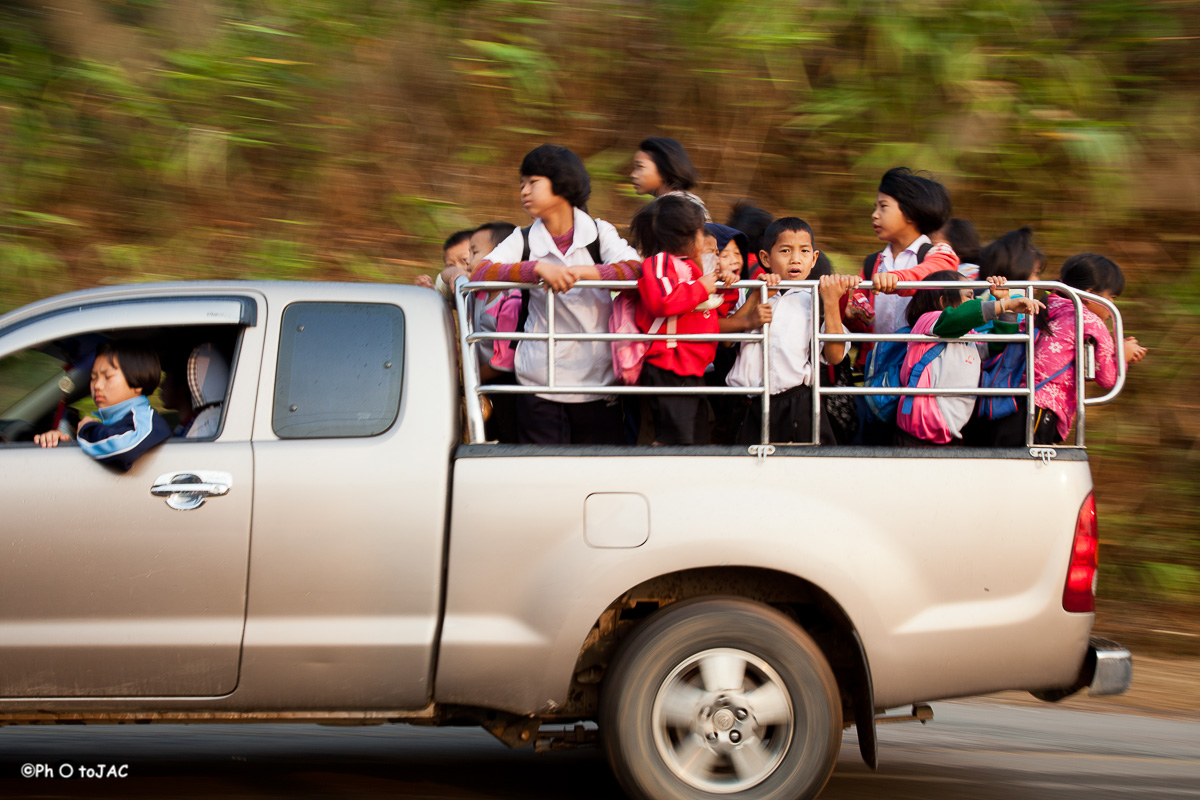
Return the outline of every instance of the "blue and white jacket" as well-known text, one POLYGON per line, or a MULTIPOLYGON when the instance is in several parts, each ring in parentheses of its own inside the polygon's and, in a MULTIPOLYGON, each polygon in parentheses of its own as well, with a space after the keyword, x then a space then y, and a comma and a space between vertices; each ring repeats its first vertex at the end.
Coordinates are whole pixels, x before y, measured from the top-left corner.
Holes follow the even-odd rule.
POLYGON ((112 406, 97 409, 97 416, 100 421, 85 425, 78 432, 79 445, 85 453, 104 464, 115 466, 126 472, 142 454, 171 436, 171 431, 166 421, 152 409, 146 397, 140 395, 112 406))

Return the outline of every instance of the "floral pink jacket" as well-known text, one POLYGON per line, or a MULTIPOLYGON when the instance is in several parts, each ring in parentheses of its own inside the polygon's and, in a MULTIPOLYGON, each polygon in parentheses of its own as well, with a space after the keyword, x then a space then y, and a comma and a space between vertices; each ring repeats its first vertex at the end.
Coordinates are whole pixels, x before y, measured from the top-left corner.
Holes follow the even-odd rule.
MULTIPOLYGON (((1057 414, 1059 440, 1065 440, 1070 430, 1076 411, 1076 371, 1073 365, 1075 354, 1075 312, 1072 300, 1051 293, 1047 300, 1050 333, 1038 336, 1035 346, 1034 380, 1039 384, 1067 365, 1072 365, 1036 392, 1035 404, 1057 414)), ((1096 381, 1101 387, 1110 388, 1115 384, 1117 376, 1117 353, 1111 334, 1103 321, 1084 306, 1083 311, 1083 329, 1085 337, 1096 343, 1096 381)))

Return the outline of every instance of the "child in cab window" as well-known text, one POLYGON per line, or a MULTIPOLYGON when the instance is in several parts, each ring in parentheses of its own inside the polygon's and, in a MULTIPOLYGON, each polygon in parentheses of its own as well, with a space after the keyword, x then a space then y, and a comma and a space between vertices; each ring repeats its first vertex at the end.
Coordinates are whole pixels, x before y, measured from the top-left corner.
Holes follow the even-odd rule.
MULTIPOLYGON (((637 212, 630 225, 632 239, 639 252, 652 254, 643 261, 635 317, 638 329, 645 333, 664 333, 668 338, 653 341, 647 350, 638 384, 649 387, 702 387, 706 368, 713 362, 717 348, 716 342, 669 339, 672 334, 715 334, 719 331, 717 310, 709 305, 719 278, 728 282, 736 280, 737 272, 714 270, 708 273, 697 263, 705 246, 704 213, 698 205, 679 195, 664 195, 637 212)), ((654 445, 708 444, 708 402, 703 394, 651 395, 648 403, 655 426, 654 445)))
MULTIPOLYGON (((81 449, 99 462, 127 472, 140 456, 172 435, 167 422, 151 408, 148 397, 158 386, 161 376, 161 367, 157 353, 150 349, 121 343, 103 344, 97 351, 91 371, 90 389, 97 408, 97 417, 86 417, 79 422, 76 433, 81 449)), ((71 437, 58 429, 36 435, 34 441, 42 447, 54 447, 71 437)))
MULTIPOLYGON (((770 334, 770 390, 769 441, 774 442, 812 442, 812 384, 814 371, 810 356, 813 326, 813 291, 807 287, 770 292, 766 303, 772 308, 770 334)), ((817 260, 812 229, 805 221, 795 217, 785 217, 773 222, 763 235, 759 261, 773 275, 768 281, 776 286, 780 281, 801 281, 807 279, 817 260)), ((840 299, 859 281, 851 275, 826 275, 820 279, 818 290, 824 308, 827 333, 843 333, 839 307, 840 299)), ((727 378, 726 385, 750 388, 763 386, 762 345, 756 341, 744 344, 727 378)), ((751 398, 737 437, 740 444, 755 444, 761 441, 762 399, 757 394, 751 398)), ((845 357, 846 343, 829 341, 821 348, 821 362, 835 364, 845 357)), ((836 442, 827 415, 820 414, 820 442, 830 444, 836 442)))
MULTIPOLYGON (((975 299, 972 289, 944 288, 918 291, 905 312, 913 333, 943 338, 957 338, 969 333, 1000 315, 1020 311, 1033 314, 1042 305, 1030 297, 1011 298, 1003 287, 1004 278, 992 278, 994 300, 975 299)), ((897 407, 897 430, 894 443, 902 446, 959 444, 962 440, 962 430, 971 417, 975 404, 974 395, 918 395, 901 397, 897 407)), ((910 342, 900 374, 901 385, 917 388, 975 388, 979 385, 982 359, 976 345, 965 342, 937 343, 910 342)), ((927 275, 926 281, 966 281, 957 271, 944 270, 927 275)))
MULTIPOLYGON (((1077 400, 1076 341, 1076 317, 1073 300, 1057 293, 1049 293, 1044 311, 1036 318, 1040 333, 1035 343, 1034 376, 1038 386, 1035 396, 1035 443, 1061 443, 1067 438, 1075 417, 1077 400)), ((1134 337, 1126 337, 1119 352, 1107 325, 1109 312, 1103 305, 1085 300, 1082 305, 1083 333, 1095 346, 1096 383, 1106 389, 1113 388, 1118 372, 1117 357, 1123 358, 1128 365, 1140 362, 1148 352, 1134 337)), ((1118 265, 1106 257, 1090 252, 1071 256, 1062 266, 1058 281, 1068 286, 1095 294, 1112 301, 1124 290, 1125 278, 1118 265)), ((1015 444, 1024 444, 1024 415, 1011 415, 1020 418, 1020 440, 1015 444)), ((1010 432, 1007 438, 1001 434, 1000 444, 1008 444, 1014 437, 1010 432)))
MULTIPOLYGON (((568 148, 545 143, 526 155, 520 167, 520 198, 525 211, 536 220, 528 229, 517 229, 475 265, 472 281, 542 282, 542 286, 528 290, 527 315, 523 332, 544 334, 548 331, 547 292, 556 292, 556 333, 594 333, 608 330, 613 295, 606 289, 571 289, 577 280, 633 280, 641 275, 641 259, 610 223, 592 218, 586 211, 591 181, 581 159, 568 148)), ((537 444, 625 444, 624 422, 620 404, 602 389, 617 382, 609 341, 560 341, 556 343, 556 386, 597 387, 595 393, 518 394, 516 402, 518 442, 537 444)), ((519 343, 513 360, 517 383, 534 386, 547 385, 547 342, 530 340, 519 343)))

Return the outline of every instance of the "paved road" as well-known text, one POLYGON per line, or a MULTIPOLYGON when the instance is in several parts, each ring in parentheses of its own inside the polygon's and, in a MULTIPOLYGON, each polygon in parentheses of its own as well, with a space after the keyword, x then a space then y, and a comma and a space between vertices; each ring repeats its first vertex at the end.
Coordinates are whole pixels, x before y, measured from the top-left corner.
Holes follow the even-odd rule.
MULTIPOLYGON (((476 728, 431 730, 403 727, 224 726, 53 727, 0 729, 0 797, 28 798, 123 797, 220 798, 224 800, 283 797, 580 800, 620 797, 620 792, 596 749, 537 755, 526 750, 510 751, 476 728), (25 763, 50 767, 125 769, 127 777, 55 779, 19 777, 25 763)), ((873 798, 937 800, 955 798, 1045 800, 1069 798, 1200 798, 1200 722, 980 703, 938 703, 933 723, 880 726, 881 769, 872 773, 860 762, 853 730, 846 735, 839 765, 821 800, 873 798)))

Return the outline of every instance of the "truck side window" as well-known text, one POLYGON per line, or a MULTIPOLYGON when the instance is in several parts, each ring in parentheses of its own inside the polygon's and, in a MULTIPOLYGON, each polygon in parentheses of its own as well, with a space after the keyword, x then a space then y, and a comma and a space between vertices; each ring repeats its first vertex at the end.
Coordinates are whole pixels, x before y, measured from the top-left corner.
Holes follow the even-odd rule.
POLYGON ((404 318, 401 309, 387 304, 302 302, 289 305, 283 312, 272 421, 274 432, 281 438, 361 437, 377 435, 389 429, 398 416, 403 374, 404 318))

